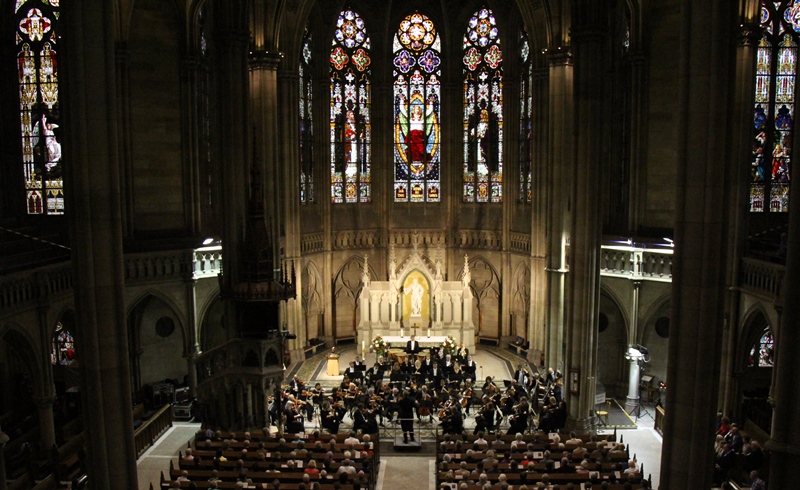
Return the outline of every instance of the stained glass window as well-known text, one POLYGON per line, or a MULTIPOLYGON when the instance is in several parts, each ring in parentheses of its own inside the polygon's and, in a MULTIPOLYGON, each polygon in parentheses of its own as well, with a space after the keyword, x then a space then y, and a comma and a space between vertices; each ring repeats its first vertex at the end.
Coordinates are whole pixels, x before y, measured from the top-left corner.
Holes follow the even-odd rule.
POLYGON ((68 330, 64 328, 62 324, 58 322, 55 332, 51 352, 51 363, 54 365, 58 364, 65 365, 73 364, 76 360, 75 351, 75 342, 73 336, 68 330))
POLYGON ((61 141, 62 136, 58 95, 58 81, 57 58, 58 44, 57 25, 59 14, 59 0, 16 0, 15 5, 16 45, 20 103, 21 140, 23 172, 26 191, 26 206, 28 214, 64 215, 63 172, 61 141))
POLYGON ((311 63, 312 59, 311 42, 311 36, 306 28, 303 39, 299 70, 299 101, 300 159, 300 203, 309 203, 314 202, 313 157, 313 142, 312 89, 313 85, 311 63))
POLYGON ((800 3, 795 4, 794 0, 785 0, 776 2, 762 1, 761 14, 761 23, 764 33, 759 43, 757 57, 754 117, 754 135, 751 165, 750 212, 788 212, 790 171, 795 105, 795 88, 797 72, 797 34, 800 30, 800 3))
POLYGON ((770 327, 767 326, 758 340, 751 348, 748 357, 747 363, 748 367, 772 367, 774 363, 774 339, 770 327))
POLYGON ((531 181, 532 137, 533 99, 532 95, 533 81, 533 67, 528 36, 523 28, 520 33, 519 45, 520 49, 520 63, 521 69, 519 90, 520 108, 519 162, 520 167, 519 186, 519 201, 530 203, 532 199, 531 181))
POLYGON ((432 20, 419 13, 415 13, 402 20, 393 40, 394 148, 394 201, 399 202, 439 202, 441 197, 440 164, 440 145, 441 137, 440 122, 441 86, 441 40, 432 20))
POLYGON ((482 8, 470 19, 463 40, 464 92, 463 134, 464 154, 463 198, 465 202, 502 202, 503 152, 503 91, 502 54, 496 21, 491 10, 482 8))
POLYGON ((338 17, 330 54, 331 84, 330 142, 331 146, 331 199, 333 203, 371 202, 371 122, 370 41, 363 19, 355 12, 346 9, 338 17))

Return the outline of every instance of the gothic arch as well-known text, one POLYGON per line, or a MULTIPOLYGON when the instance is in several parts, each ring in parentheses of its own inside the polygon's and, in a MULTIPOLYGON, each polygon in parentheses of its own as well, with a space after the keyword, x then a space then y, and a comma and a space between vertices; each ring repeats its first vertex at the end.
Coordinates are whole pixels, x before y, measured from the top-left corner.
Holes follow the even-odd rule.
POLYGON ((601 280, 600 291, 601 296, 604 296, 615 305, 622 317, 627 338, 630 338, 631 332, 631 321, 628 310, 623 304, 615 290, 602 283, 601 280))
POLYGON ((223 332, 226 327, 225 322, 225 318, 224 303, 221 298, 221 294, 218 290, 203 306, 198 315, 198 337, 197 342, 200 347, 201 352, 209 350, 223 343, 227 340, 227 333, 223 332), (211 329, 216 326, 223 331, 215 332, 211 329), (214 324, 216 317, 219 314, 219 322, 214 324), (213 335, 216 333, 220 335, 213 335))
MULTIPOLYGON (((355 335, 358 319, 358 301, 362 288, 361 278, 363 273, 364 257, 356 255, 352 255, 343 262, 334 276, 333 283, 333 305, 334 337, 347 337, 355 335)), ((370 267, 371 277, 377 277, 374 270, 370 267)))
POLYGON ((129 354, 131 362, 131 380, 134 391, 146 384, 175 378, 180 382, 186 374, 187 365, 183 357, 193 347, 187 345, 189 337, 178 309, 162 294, 156 291, 145 291, 131 305, 126 316, 128 332, 129 354))
MULTIPOLYGON (((475 299, 473 303, 473 321, 476 327, 476 335, 494 338, 499 338, 502 326, 500 317, 502 297, 501 279, 499 274, 490 261, 480 255, 476 255, 468 259, 471 277, 470 289, 475 299)), ((464 272, 462 267, 457 278, 461 281, 464 272)))
POLYGON ((663 312, 664 308, 667 308, 667 313, 670 306, 671 300, 671 293, 668 292, 660 297, 656 300, 650 303, 650 305, 645 313, 640 316, 641 321, 644 328, 640 328, 639 337, 637 340, 640 343, 644 343, 644 333, 647 326, 655 323, 658 315, 663 312))
POLYGON ((514 320, 513 322, 515 331, 510 334, 527 339, 527 326, 530 309, 531 295, 531 271, 527 261, 521 260, 517 265, 513 274, 512 299, 511 309, 514 320))
POLYGON ((759 301, 751 306, 745 314, 743 318, 737 339, 737 345, 735 350, 734 371, 739 372, 746 370, 745 361, 750 349, 754 343, 761 335, 766 327, 770 327, 776 343, 779 339, 779 329, 777 325, 773 325, 767 312, 767 308, 759 301))
POLYGON ((178 320, 185 337, 189 337, 185 335, 187 323, 188 323, 183 313, 183 309, 179 308, 177 304, 168 296, 158 289, 145 289, 138 294, 134 299, 129 302, 126 312, 126 317, 130 315, 141 303, 151 297, 155 298, 165 303, 178 320))
POLYGON ((31 377, 33 384, 33 394, 47 392, 44 385, 45 376, 43 372, 45 365, 44 360, 37 354, 38 350, 35 347, 37 344, 24 327, 16 323, 9 323, 4 327, 0 329, 0 341, 6 342, 10 348, 14 351, 22 365, 31 377))

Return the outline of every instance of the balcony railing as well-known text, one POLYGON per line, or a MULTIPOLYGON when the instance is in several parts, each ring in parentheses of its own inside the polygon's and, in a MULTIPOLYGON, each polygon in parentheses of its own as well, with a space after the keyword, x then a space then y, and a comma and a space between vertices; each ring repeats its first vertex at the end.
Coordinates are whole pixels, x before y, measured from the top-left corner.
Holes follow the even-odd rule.
POLYGON ((759 295, 773 301, 777 301, 780 297, 782 283, 785 270, 785 265, 746 257, 742 258, 739 282, 743 290, 759 295))
POLYGON ((664 282, 671 282, 672 275, 673 249, 658 249, 611 245, 602 245, 600 258, 601 276, 623 277, 634 280, 642 280, 664 282))

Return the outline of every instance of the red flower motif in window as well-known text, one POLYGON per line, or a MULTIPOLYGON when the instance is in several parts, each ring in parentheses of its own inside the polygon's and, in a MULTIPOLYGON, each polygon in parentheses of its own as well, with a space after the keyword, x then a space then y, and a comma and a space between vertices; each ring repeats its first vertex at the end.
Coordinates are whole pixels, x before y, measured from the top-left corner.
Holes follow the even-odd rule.
POLYGON ((496 69, 502 61, 502 53, 500 49, 497 45, 493 45, 484 56, 485 61, 487 62, 492 69, 496 69))
POLYGON ((481 57, 478 51, 475 47, 471 47, 467 52, 464 57, 464 62, 467 66, 470 71, 474 71, 478 65, 481 61, 481 57))
POLYGON ((51 23, 50 19, 44 16, 41 10, 34 8, 28 11, 27 17, 20 22, 20 30, 27 35, 31 41, 35 41, 42 40, 45 33, 49 32, 51 28, 51 23))
POLYGON ((334 66, 337 70, 341 70, 348 62, 349 58, 345 52, 341 47, 337 46, 331 53, 330 59, 334 66))
POLYGON ((352 60, 359 72, 360 71, 364 71, 369 65, 371 60, 367 54, 363 49, 358 49, 352 56, 352 60))

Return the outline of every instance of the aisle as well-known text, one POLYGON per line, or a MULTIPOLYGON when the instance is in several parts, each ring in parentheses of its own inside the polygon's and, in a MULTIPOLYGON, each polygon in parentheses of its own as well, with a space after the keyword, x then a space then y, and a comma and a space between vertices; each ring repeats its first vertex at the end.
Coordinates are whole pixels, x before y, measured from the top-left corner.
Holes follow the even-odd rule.
POLYGON ((435 461, 430 455, 420 456, 407 454, 402 456, 381 456, 381 466, 379 476, 377 481, 376 490, 391 489, 397 489, 434 490, 435 481, 432 477, 435 469, 435 461))

